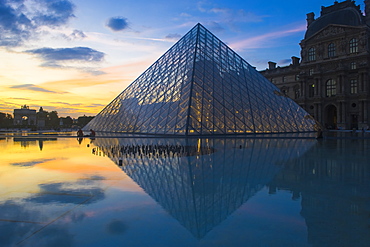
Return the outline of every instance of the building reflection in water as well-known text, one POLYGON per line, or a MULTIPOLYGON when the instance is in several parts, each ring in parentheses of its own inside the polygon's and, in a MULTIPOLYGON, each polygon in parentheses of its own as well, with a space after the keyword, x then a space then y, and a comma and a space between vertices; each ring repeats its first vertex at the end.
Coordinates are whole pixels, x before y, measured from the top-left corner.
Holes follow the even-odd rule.
POLYGON ((337 140, 321 142, 300 158, 292 160, 286 163, 284 168, 275 177, 269 186, 271 192, 278 190, 286 190, 291 191, 293 199, 298 199, 300 196, 302 209, 301 214, 305 219, 308 230, 308 242, 314 246, 369 246, 370 242, 370 170, 369 155, 370 139, 358 140, 337 140))
POLYGON ((203 238, 208 232, 223 221, 231 214, 272 180, 288 161, 299 157, 309 149, 316 144, 316 140, 298 139, 151 139, 140 138, 136 139, 102 139, 95 140, 92 150, 93 155, 106 155, 111 159, 170 214, 199 239, 203 238))
POLYGON ((31 146, 35 146, 38 144, 40 151, 42 151, 44 144, 44 142, 49 141, 55 141, 58 139, 56 138, 27 138, 21 137, 23 138, 15 138, 13 139, 14 143, 20 143, 21 147, 26 148, 30 147, 31 146))

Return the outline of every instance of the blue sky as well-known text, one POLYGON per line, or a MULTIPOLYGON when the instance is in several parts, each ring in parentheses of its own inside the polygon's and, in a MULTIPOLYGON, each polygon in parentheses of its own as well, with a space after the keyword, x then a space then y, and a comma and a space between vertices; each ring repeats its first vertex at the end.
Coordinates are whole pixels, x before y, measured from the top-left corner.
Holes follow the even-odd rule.
MULTIPOLYGON (((268 60, 277 62, 279 66, 289 65, 291 56, 300 56, 299 42, 304 36, 306 25, 306 14, 313 11, 318 18, 322 7, 334 4, 333 0, 289 1, 167 1, 129 0, 119 1, 107 0, 103 1, 91 0, 0 0, 0 112, 9 112, 27 103, 32 109, 42 106, 47 110, 56 110, 63 116, 95 115, 183 35, 199 22, 232 48, 248 62, 259 70, 266 69, 268 60)), ((356 1, 364 10, 363 1, 356 1)))

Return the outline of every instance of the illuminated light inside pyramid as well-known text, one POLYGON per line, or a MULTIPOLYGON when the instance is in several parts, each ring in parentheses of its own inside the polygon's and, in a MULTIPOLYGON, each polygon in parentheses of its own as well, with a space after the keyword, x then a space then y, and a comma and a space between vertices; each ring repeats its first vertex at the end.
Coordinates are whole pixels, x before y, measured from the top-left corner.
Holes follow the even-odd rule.
POLYGON ((94 129, 95 131, 146 134, 171 135, 225 135, 259 133, 289 133, 315 131, 315 120, 309 117, 307 112, 284 94, 236 53, 200 24, 197 24, 123 91, 94 118, 84 129, 94 129))

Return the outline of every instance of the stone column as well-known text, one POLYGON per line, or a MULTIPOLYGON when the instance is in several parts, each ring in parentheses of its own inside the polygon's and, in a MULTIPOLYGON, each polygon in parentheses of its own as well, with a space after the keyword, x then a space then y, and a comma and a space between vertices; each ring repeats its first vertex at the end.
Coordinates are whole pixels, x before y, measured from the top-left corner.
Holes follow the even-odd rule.
POLYGON ((349 127, 347 125, 347 121, 345 113, 346 111, 346 103, 344 102, 342 102, 342 109, 340 113, 338 114, 341 114, 342 118, 342 122, 345 128, 349 127))
POLYGON ((342 88, 341 87, 341 92, 343 95, 346 94, 346 81, 344 81, 348 78, 344 77, 346 76, 340 75, 341 84, 342 88))
POLYGON ((363 73, 363 78, 364 88, 363 92, 368 92, 369 82, 370 84, 369 80, 368 71, 367 73, 363 73))
POLYGON ((361 99, 359 102, 359 117, 358 121, 360 125, 359 128, 361 128, 364 122, 364 103, 361 99))
POLYGON ((363 114, 364 124, 367 125, 368 125, 369 122, 368 117, 369 101, 367 100, 365 100, 363 101, 364 105, 363 110, 363 114))
POLYGON ((305 85, 302 80, 301 82, 300 80, 300 85, 301 93, 300 95, 301 99, 303 95, 304 97, 303 98, 307 98, 308 96, 308 94, 307 96, 305 92, 306 90, 305 85))
POLYGON ((317 79, 315 79, 315 83, 314 96, 320 96, 320 91, 321 91, 319 87, 320 87, 319 82, 319 80, 317 79))
POLYGON ((364 90, 364 77, 363 73, 360 73, 359 75, 358 86, 358 90, 359 92, 363 92, 364 90))

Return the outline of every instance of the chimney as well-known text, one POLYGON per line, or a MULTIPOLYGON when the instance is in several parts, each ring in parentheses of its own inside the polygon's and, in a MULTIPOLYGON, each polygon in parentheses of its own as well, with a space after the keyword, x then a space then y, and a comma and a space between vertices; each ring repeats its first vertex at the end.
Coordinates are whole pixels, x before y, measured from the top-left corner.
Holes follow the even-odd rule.
POLYGON ((269 70, 276 69, 276 63, 271 61, 268 62, 269 68, 269 70))
POLYGON ((291 57, 292 61, 292 65, 295 66, 299 65, 300 58, 293 56, 291 57))
POLYGON ((307 14, 307 20, 306 18, 307 22, 307 27, 308 27, 313 23, 311 22, 315 21, 315 14, 312 12, 307 14))
POLYGON ((365 17, 366 23, 369 27, 370 25, 370 0, 366 0, 364 1, 365 5, 365 17))

